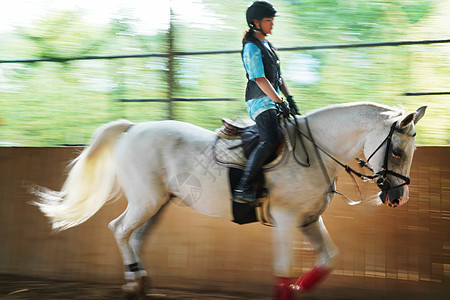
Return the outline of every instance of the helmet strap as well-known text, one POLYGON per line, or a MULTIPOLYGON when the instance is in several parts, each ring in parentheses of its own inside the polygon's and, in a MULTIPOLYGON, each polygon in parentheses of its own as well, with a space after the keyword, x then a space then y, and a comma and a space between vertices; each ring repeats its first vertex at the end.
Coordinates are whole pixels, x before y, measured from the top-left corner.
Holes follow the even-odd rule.
MULTIPOLYGON (((264 36, 268 36, 267 35, 261 28, 256 27, 256 25, 252 23, 250 27, 252 29, 256 31, 257 31, 261 32, 264 36)), ((257 20, 259 23, 261 27, 261 20, 257 20)))

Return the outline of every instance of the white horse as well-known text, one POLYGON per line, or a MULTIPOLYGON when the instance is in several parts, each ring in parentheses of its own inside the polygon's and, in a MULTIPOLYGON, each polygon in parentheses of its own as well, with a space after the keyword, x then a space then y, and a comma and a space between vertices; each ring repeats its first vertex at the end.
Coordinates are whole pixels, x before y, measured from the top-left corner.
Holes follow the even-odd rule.
MULTIPOLYGON (((193 209, 205 215, 233 220, 226 167, 216 165, 209 150, 217 137, 215 133, 193 125, 176 121, 163 121, 134 124, 124 119, 102 125, 92 137, 90 144, 73 162, 67 179, 59 192, 41 188, 34 192, 41 198, 36 204, 51 221, 54 229, 63 230, 78 225, 91 217, 109 200, 123 193, 129 202, 126 210, 109 224, 120 249, 126 269, 124 291, 135 294, 145 288, 146 273, 138 256, 140 247, 147 231, 153 224, 157 214, 171 198, 178 197, 193 209), (191 178, 199 188, 199 193, 190 196, 179 190, 177 181, 191 178)), ((328 106, 296 118, 305 139, 305 149, 310 155, 312 165, 308 168, 299 166, 291 152, 283 166, 265 174, 267 187, 270 191, 270 214, 274 222, 273 235, 274 256, 273 261, 273 272, 276 279, 276 299, 291 299, 295 294, 310 290, 329 274, 338 255, 338 250, 329 235, 320 216, 328 206, 333 196, 333 181, 342 169, 341 163, 345 164, 361 153, 368 157, 381 190, 379 195, 381 202, 394 206, 400 206, 408 201, 409 173, 415 147, 415 125, 425 113, 425 106, 407 115, 400 110, 373 103, 353 103, 328 106), (318 257, 315 267, 296 281, 292 281, 291 269, 294 232, 300 229, 317 253, 318 257)), ((294 125, 289 125, 290 131, 295 130, 294 125)))

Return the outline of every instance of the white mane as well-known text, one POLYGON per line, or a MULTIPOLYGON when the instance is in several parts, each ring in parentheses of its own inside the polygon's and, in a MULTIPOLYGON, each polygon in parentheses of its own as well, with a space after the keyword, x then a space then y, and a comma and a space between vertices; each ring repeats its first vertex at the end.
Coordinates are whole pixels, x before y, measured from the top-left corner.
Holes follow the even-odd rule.
POLYGON ((349 103, 344 103, 334 104, 319 108, 313 110, 307 113, 306 116, 312 115, 323 112, 331 110, 342 109, 348 109, 352 108, 365 106, 374 108, 374 110, 379 111, 381 115, 386 116, 386 119, 393 119, 397 120, 406 114, 404 108, 400 108, 392 107, 386 105, 373 102, 351 102, 349 103))

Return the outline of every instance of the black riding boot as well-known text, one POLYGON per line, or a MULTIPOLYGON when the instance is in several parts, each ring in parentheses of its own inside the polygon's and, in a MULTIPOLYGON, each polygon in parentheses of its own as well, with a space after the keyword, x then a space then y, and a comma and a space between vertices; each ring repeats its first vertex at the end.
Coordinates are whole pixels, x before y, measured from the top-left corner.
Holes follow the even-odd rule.
POLYGON ((234 191, 234 196, 233 201, 247 203, 252 203, 256 201, 256 193, 258 192, 251 188, 251 186, 255 177, 267 160, 274 150, 273 144, 265 141, 260 143, 257 147, 251 154, 248 160, 247 164, 240 182, 237 187, 234 191))

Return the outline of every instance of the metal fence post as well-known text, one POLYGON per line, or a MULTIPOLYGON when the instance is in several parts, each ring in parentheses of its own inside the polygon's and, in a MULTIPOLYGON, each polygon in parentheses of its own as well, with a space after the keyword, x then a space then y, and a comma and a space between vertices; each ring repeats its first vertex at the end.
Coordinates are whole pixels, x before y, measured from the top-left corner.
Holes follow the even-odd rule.
POLYGON ((173 11, 171 6, 170 11, 170 16, 168 32, 167 36, 168 40, 168 54, 167 71, 168 89, 167 93, 168 103, 168 119, 174 119, 173 110, 173 89, 175 88, 174 83, 174 45, 174 22, 173 24, 174 16, 173 11))

